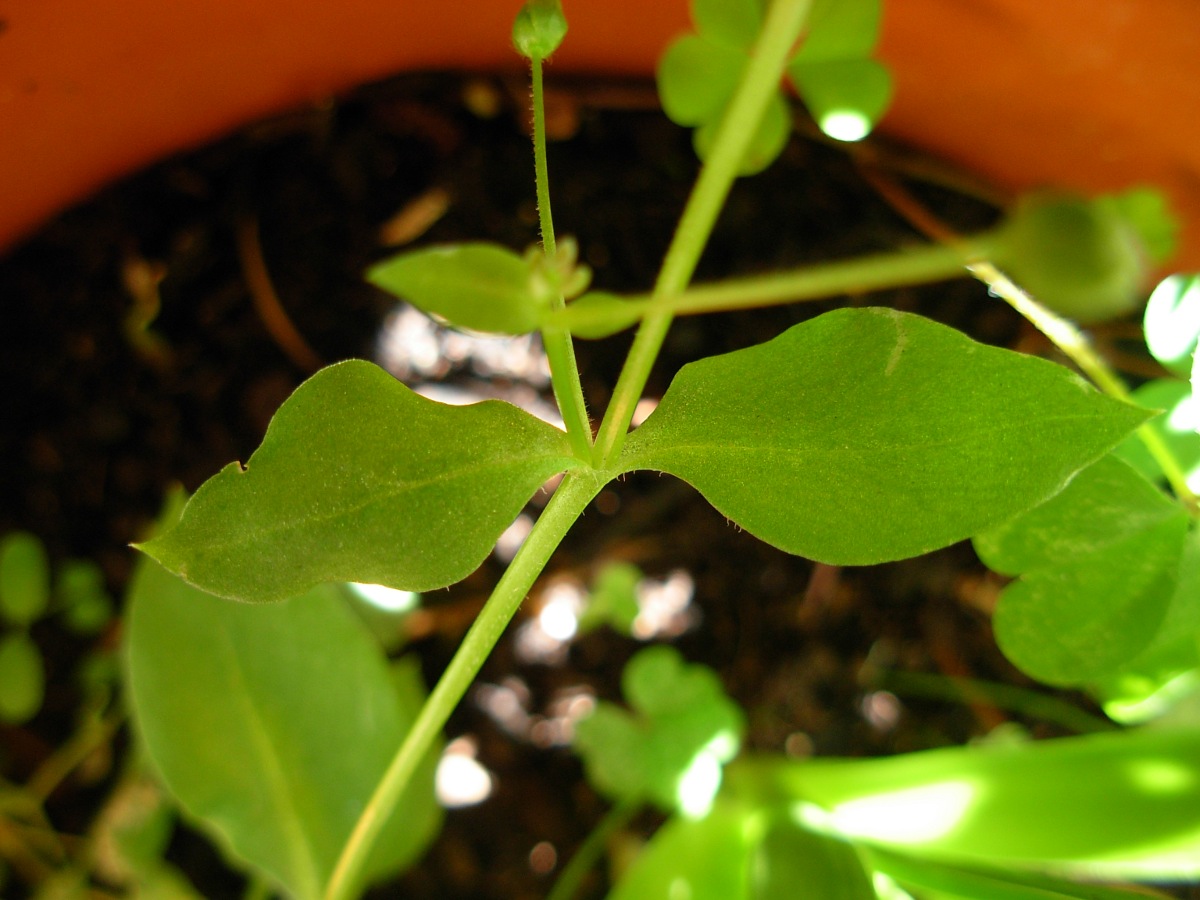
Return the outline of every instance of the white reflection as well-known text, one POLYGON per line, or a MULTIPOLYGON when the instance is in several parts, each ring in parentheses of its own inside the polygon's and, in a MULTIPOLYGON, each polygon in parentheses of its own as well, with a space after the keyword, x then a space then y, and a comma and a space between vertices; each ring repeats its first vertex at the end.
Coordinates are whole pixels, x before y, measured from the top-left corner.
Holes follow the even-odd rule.
POLYGON ((421 596, 415 592, 399 590, 376 584, 349 583, 348 587, 360 598, 367 603, 387 612, 398 613, 408 612, 417 608, 421 596))
POLYGON ((840 834, 902 845, 916 845, 944 837, 956 828, 975 796, 975 788, 967 781, 953 780, 862 797, 839 804, 829 814, 828 819, 833 830, 840 834))
POLYGON ((689 573, 683 570, 675 570, 664 580, 644 579, 637 587, 639 612, 633 623, 631 632, 634 637, 641 640, 677 637, 697 623, 699 616, 692 604, 696 584, 689 573))
POLYGON ((837 140, 848 142, 855 142, 861 140, 869 134, 871 129, 869 120, 859 112, 852 110, 835 110, 821 117, 819 124, 822 131, 829 136, 837 140))
POLYGON ((435 779, 435 791, 439 803, 446 809, 461 808, 481 803, 489 797, 493 789, 492 775, 476 760, 477 747, 473 738, 461 736, 448 744, 438 764, 435 779))

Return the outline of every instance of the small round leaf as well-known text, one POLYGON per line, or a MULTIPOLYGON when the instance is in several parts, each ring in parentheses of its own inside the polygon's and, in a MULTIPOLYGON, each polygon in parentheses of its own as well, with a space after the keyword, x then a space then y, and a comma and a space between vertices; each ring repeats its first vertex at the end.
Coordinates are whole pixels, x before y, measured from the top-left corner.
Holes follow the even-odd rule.
POLYGON ((11 723, 21 723, 33 717, 41 707, 44 694, 44 668, 40 650, 26 632, 9 633, 0 638, 0 721, 11 723))
POLYGON ((5 536, 0 543, 0 616, 19 627, 27 625, 42 615, 48 606, 50 573, 45 551, 41 541, 35 536, 26 532, 14 532, 5 536))

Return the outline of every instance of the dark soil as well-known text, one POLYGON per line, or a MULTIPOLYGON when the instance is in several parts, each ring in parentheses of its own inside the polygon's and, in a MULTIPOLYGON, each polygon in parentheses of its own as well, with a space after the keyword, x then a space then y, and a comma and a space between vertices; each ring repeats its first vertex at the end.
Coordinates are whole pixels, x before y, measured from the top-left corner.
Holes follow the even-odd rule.
MULTIPOLYGON (((488 239, 520 250, 537 238, 530 148, 523 126, 523 86, 439 76, 404 79, 330 107, 294 114, 157 166, 65 214, 1 262, 0 533, 19 527, 40 535, 56 560, 82 556, 100 561, 111 590, 119 596, 135 559, 127 544, 142 534, 174 482, 193 489, 230 460, 249 457, 275 408, 307 374, 271 336, 251 299, 235 239, 240 222, 257 221, 266 268, 294 326, 323 362, 373 355, 380 324, 395 304, 361 280, 363 268, 386 253, 377 240, 381 224, 432 187, 447 190, 450 204, 420 241, 488 239), (161 309, 140 339, 125 326, 134 303, 122 277, 146 265, 161 267, 161 309)), ((560 551, 546 576, 588 578, 605 560, 632 560, 656 578, 682 568, 694 578, 696 624, 675 642, 689 660, 713 666, 747 713, 753 750, 861 756, 956 744, 978 737, 1012 716, 984 703, 877 694, 863 679, 883 668, 1021 682, 993 645, 987 614, 995 588, 965 545, 907 563, 841 572, 787 556, 734 529, 690 490, 669 478, 635 477, 606 490, 560 551)), ((602 288, 631 291, 649 286, 696 169, 688 137, 648 106, 645 86, 560 84, 555 122, 570 135, 549 150, 559 233, 575 235, 602 288)), ((498 788, 485 804, 449 813, 442 837, 418 868, 378 897, 531 899, 545 894, 556 872, 606 810, 569 752, 497 722, 475 698, 454 714, 447 735, 473 735, 498 788)), ((772 170, 738 185, 702 265, 702 279, 899 246, 917 237, 865 182, 844 152, 797 138, 772 170)), ((558 691, 586 684, 602 698, 619 699, 619 672, 639 644, 603 631, 580 639, 557 665, 521 663, 506 639, 487 664, 480 681, 509 687, 533 716, 545 714, 558 691)), ((19 784, 70 732, 79 695, 70 674, 88 643, 48 624, 35 631, 52 669, 46 709, 27 726, 1 728, 3 777, 19 784)), ((660 395, 674 370, 690 359, 763 341, 820 309, 810 304, 739 316, 717 316, 678 322, 648 391, 660 395)), ((992 343, 1014 345, 1023 334, 1016 318, 973 283, 964 281, 870 300, 928 314, 992 343)), ((415 645, 431 683, 501 569, 491 561, 462 585, 430 598, 422 637, 415 645)), ((201 839, 180 828, 170 853, 205 897, 239 897, 242 885, 201 839)), ((66 780, 47 805, 56 829, 81 834, 103 800, 106 774, 66 780)), ((629 337, 578 346, 589 405, 602 411, 629 337)), ((992 216, 990 208, 943 189, 918 186, 926 202, 958 228, 976 227, 992 216)), ((1046 723, 1017 720, 1038 736, 1059 733, 1046 723)), ((639 832, 657 824, 649 814, 634 822, 639 832)), ((120 639, 115 627, 101 639, 111 647, 120 639)))

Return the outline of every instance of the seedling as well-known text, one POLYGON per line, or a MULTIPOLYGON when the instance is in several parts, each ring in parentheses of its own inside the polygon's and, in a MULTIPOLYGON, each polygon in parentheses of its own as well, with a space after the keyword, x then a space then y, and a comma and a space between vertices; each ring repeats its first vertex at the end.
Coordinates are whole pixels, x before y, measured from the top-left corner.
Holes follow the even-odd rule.
MULTIPOLYGON (((529 254, 483 244, 416 250, 372 268, 370 279, 455 326, 506 334, 539 332, 546 346, 562 429, 498 401, 453 408, 421 398, 373 364, 350 360, 320 371, 288 398, 247 464, 232 463, 199 489, 174 527, 140 547, 188 585, 151 568, 164 600, 135 605, 131 623, 131 669, 139 721, 155 761, 192 814, 214 820, 235 851, 299 897, 347 898, 418 851, 421 840, 380 843, 413 792, 443 725, 565 534, 607 482, 641 469, 669 473, 691 484, 736 525, 784 551, 839 565, 864 565, 912 556, 990 531, 995 565, 1023 574, 997 622, 1011 652, 1053 683, 1091 682, 1161 646, 1173 649, 1194 624, 1162 590, 1188 563, 1189 507, 1142 488, 1108 452, 1151 416, 1148 410, 1101 394, 1062 366, 987 346, 920 316, 879 308, 842 309, 805 321, 762 345, 690 363, 679 372, 649 420, 630 432, 634 410, 675 315, 756 307, 977 273, 1064 334, 1067 327, 1000 276, 997 261, 1064 309, 1077 307, 1080 283, 1110 313, 1135 297, 1143 259, 1164 248, 1160 219, 1141 193, 1096 201, 1042 195, 1019 205, 1005 225, 953 243, 693 288, 692 274, 735 177, 767 163, 777 138, 785 72, 827 128, 846 104, 867 124, 877 118, 888 83, 868 56, 877 32, 878 4, 807 2, 696 2, 698 34, 664 62, 664 102, 700 128, 701 172, 652 291, 635 299, 586 292, 590 276, 552 225, 542 112, 542 61, 563 36, 559 4, 536 0, 519 16, 514 40, 530 60, 533 82, 535 171, 542 244, 529 254), (411 727, 398 716, 383 664, 340 621, 326 584, 353 580, 418 592, 448 586, 471 573, 534 494, 561 475, 550 500, 411 727), (188 754, 218 730, 180 719, 167 672, 191 667, 188 683, 231 682, 214 697, 196 698, 197 710, 238 698, 229 670, 264 670, 242 712, 226 709, 250 752, 281 756, 267 784, 246 784, 245 796, 269 793, 270 828, 207 793, 217 777, 188 754), (354 752, 323 749, 338 777, 316 783, 286 756, 304 756, 285 711, 309 702, 309 693, 382 724, 354 752), (608 406, 593 428, 574 357, 573 339, 638 329, 608 406), (1072 631, 1100 573, 1118 590, 1100 606, 1111 621, 1103 639, 1072 631), (1093 529, 1068 552, 1046 554, 1051 527, 1093 529), (1112 485, 1121 493, 1103 519, 1081 519, 1073 503, 1092 502, 1112 485), (715 78, 681 99, 677 72, 692 65, 710 68, 715 78), (258 604, 285 600, 284 607, 223 605, 202 592, 258 604), (1048 595, 1067 569, 1073 590, 1048 595), (1137 618, 1153 592, 1156 616, 1137 618), (1106 521, 1119 537, 1098 536, 1106 521)), ((1036 812, 1029 790, 1059 799, 1075 763, 1094 765, 1097 784, 1147 817, 1193 804, 1194 780, 1154 798, 1102 772, 1111 759, 1182 761, 1196 747, 1192 737, 1155 736, 1008 756, 967 751, 870 765, 753 763, 714 800, 712 772, 735 750, 739 716, 707 678, 660 648, 637 658, 625 688, 637 717, 605 709, 581 734, 597 784, 617 798, 671 804, 680 796, 675 751, 709 773, 704 801, 661 834, 659 856, 698 859, 706 867, 685 877, 695 896, 771 896, 807 883, 869 898, 883 879, 949 893, 989 878, 996 896, 1037 896, 1021 884, 1078 897, 1038 870, 1126 851, 1134 840, 1117 825, 1096 831, 1055 804, 1057 828, 1086 832, 1075 856, 1053 843, 1050 826, 1000 846, 995 842, 1036 812), (859 801, 888 805, 910 811, 936 796, 946 828, 907 842, 853 818, 859 801), (642 733, 672 766, 623 767, 611 755, 642 733), (947 836, 967 810, 990 823, 956 842, 947 836), (677 709, 656 692, 665 681, 700 704, 677 709), (961 772, 948 788, 931 772, 961 772), (1010 780, 1010 763, 1029 778, 1010 780), (1026 786, 1007 801, 1009 783, 1026 786)), ((619 896, 664 896, 662 871, 646 861, 619 896)), ((1162 841, 1195 848, 1191 818, 1174 820, 1162 841)), ((1151 872, 1166 871, 1158 845, 1137 859, 1151 872)))

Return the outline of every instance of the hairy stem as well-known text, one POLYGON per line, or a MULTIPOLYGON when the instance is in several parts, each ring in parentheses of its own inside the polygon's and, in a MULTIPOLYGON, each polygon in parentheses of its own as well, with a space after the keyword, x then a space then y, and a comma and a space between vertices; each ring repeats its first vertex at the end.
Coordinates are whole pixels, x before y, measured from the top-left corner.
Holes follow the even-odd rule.
MULTIPOLYGON (((553 392, 575 455, 581 460, 591 459, 592 432, 583 394, 571 334, 561 327, 551 325, 542 328, 541 333, 550 366, 553 392)), ((534 162, 538 213, 544 254, 550 264, 557 254, 557 247, 550 199, 545 127, 543 77, 543 60, 534 56, 531 61, 534 162)), ((552 309, 562 309, 566 303, 560 293, 552 302, 552 309)))
MULTIPOLYGON (((748 147, 773 93, 778 89, 786 63, 802 29, 811 0, 773 0, 752 51, 751 58, 715 136, 712 150, 692 191, 655 284, 653 297, 677 296, 687 287, 748 147)), ((620 451, 634 411, 671 322, 671 311, 658 311, 643 320, 632 345, 598 433, 593 459, 598 468, 610 469, 620 451)))
POLYGON ((370 852, 383 827, 417 769, 525 597, 563 537, 603 484, 587 472, 567 474, 489 598, 426 702, 355 825, 336 864, 325 893, 325 900, 350 900, 359 884, 370 852))

